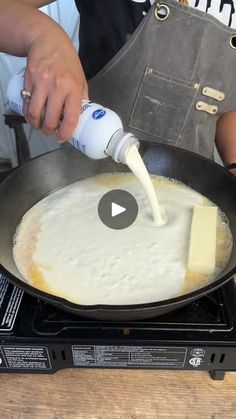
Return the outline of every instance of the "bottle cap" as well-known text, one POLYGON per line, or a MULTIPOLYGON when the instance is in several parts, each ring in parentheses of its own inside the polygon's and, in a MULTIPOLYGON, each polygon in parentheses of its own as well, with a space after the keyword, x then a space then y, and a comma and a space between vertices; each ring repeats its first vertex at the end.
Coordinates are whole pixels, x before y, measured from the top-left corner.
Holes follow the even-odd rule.
POLYGON ((116 162, 126 164, 126 158, 127 154, 132 146, 135 144, 138 148, 140 144, 138 140, 130 133, 126 133, 121 129, 114 134, 108 144, 106 151, 105 151, 107 155, 112 157, 116 162))

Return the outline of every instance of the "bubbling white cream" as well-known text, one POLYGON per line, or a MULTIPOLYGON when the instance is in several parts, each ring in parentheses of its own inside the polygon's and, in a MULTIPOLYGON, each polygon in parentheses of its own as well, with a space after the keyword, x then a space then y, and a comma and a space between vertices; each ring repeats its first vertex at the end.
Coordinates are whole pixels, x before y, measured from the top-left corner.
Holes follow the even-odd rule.
MULTIPOLYGON (((117 305, 147 303, 171 298, 198 287, 196 278, 187 283, 188 277, 186 270, 192 212, 194 205, 209 205, 209 201, 200 194, 181 184, 155 176, 151 176, 154 185, 158 190, 159 201, 168 212, 168 223, 160 228, 153 227, 146 198, 138 182, 132 174, 105 174, 77 182, 52 194, 38 203, 25 214, 17 230, 13 252, 16 265, 26 281, 35 287, 73 302, 86 305, 102 304, 117 305), (100 221, 97 210, 99 201, 104 194, 114 188, 127 190, 136 198, 139 208, 137 219, 130 227, 122 230, 111 230, 100 221)), ((226 223, 219 219, 221 236, 218 240, 221 252, 220 263, 224 263, 229 256, 232 236, 226 223)), ((214 278, 201 278, 201 287, 214 278)))

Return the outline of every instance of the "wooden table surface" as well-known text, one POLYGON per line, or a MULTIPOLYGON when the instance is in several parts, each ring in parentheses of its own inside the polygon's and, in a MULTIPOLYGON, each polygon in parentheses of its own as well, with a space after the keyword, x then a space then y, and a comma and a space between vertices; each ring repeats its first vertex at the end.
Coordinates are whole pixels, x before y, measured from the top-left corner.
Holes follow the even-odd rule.
POLYGON ((75 369, 61 370, 53 375, 42 375, 0 374, 0 419, 81 419, 85 418, 98 419, 120 419, 187 418, 191 419, 200 418, 218 419, 236 418, 236 373, 227 373, 224 381, 212 381, 207 372, 127 370, 75 369))

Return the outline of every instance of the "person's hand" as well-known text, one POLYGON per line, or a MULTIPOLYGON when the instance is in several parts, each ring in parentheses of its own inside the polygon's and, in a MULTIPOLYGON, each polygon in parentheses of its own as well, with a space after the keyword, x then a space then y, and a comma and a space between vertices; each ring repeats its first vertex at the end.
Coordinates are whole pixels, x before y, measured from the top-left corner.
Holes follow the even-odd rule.
POLYGON ((44 32, 30 44, 25 75, 24 86, 32 95, 30 101, 24 103, 24 114, 26 119, 34 128, 39 129, 46 135, 52 135, 55 131, 58 142, 63 142, 70 138, 79 120, 81 107, 81 101, 88 98, 88 92, 87 85, 83 70, 78 56, 71 42, 63 30, 58 27, 54 27, 54 32, 51 27, 49 32, 44 32))

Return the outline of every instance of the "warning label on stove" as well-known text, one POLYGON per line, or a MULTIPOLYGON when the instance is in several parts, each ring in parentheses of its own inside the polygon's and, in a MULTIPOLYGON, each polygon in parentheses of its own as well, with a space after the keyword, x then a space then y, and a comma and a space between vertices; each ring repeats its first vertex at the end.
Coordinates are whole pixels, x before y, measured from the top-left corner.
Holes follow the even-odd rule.
POLYGON ((7 279, 4 275, 0 274, 0 332, 7 332, 12 330, 15 322, 16 318, 21 302, 24 292, 19 288, 9 283, 7 279))
POLYGON ((3 360, 0 363, 0 368, 20 369, 33 370, 51 370, 51 365, 49 356, 48 351, 46 347, 38 347, 34 346, 30 347, 24 346, 0 346, 0 358, 3 360))
POLYGON ((134 367, 167 368, 184 368, 185 363, 187 348, 175 347, 167 347, 169 348, 162 347, 140 346, 101 346, 99 345, 95 346, 77 345, 72 347, 73 360, 75 366, 112 367, 125 367, 130 368, 134 367))
POLYGON ((0 368, 6 368, 6 364, 4 356, 2 351, 0 347, 0 368))

